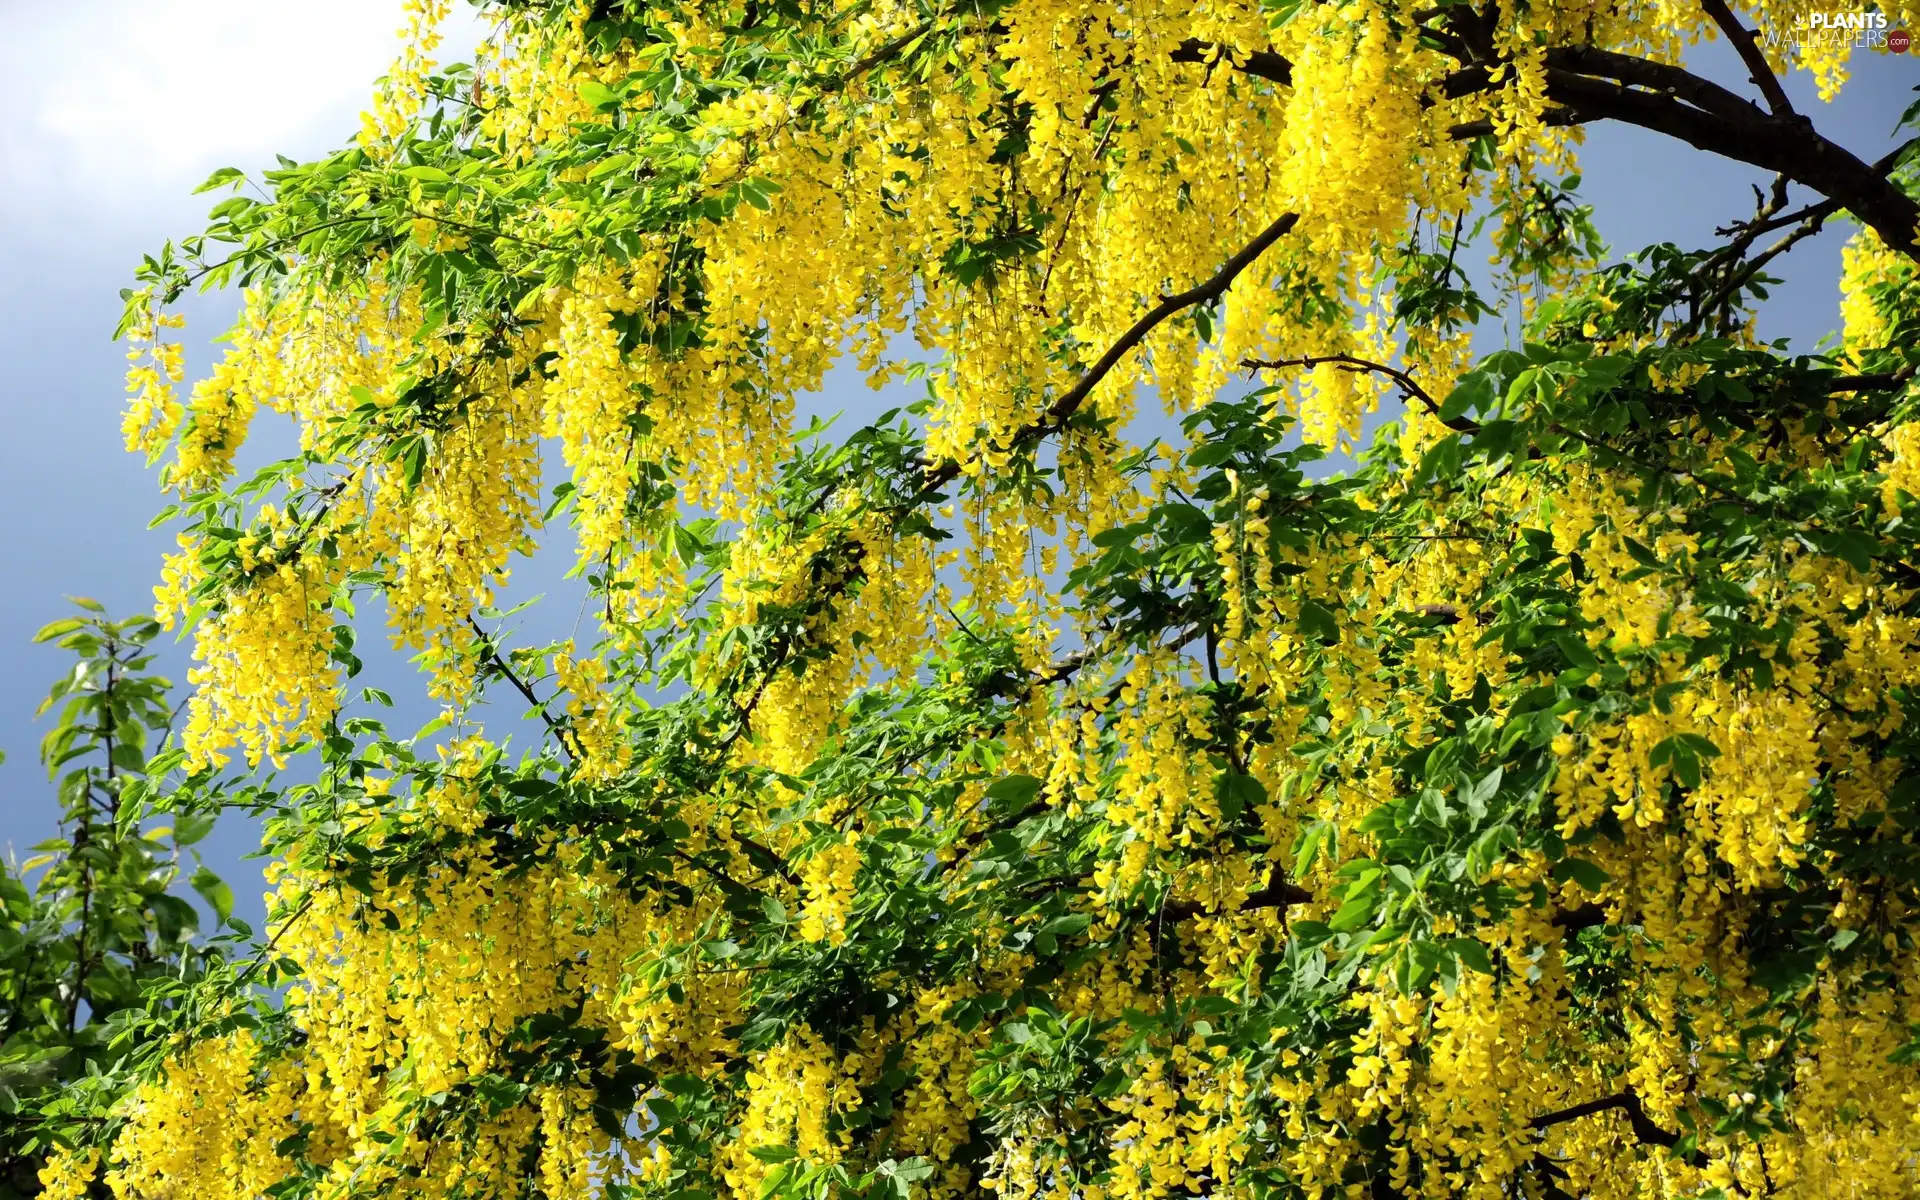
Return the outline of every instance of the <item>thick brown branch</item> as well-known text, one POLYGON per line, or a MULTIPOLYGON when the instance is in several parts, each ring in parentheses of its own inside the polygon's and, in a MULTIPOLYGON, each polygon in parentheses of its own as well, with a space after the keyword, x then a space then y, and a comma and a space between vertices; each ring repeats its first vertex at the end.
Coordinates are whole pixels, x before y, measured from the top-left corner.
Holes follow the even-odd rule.
POLYGON ((1721 85, 1677 66, 1583 45, 1557 47, 1547 51, 1546 60, 1550 72, 1557 70, 1610 80, 1668 98, 1674 98, 1702 111, 1730 121, 1774 121, 1760 107, 1721 85))
MULTIPOLYGON (((1447 129, 1450 140, 1461 141, 1483 136, 1490 136, 1496 132, 1495 123, 1489 119, 1455 124, 1447 129)), ((1589 118, 1573 109, 1563 108, 1550 108, 1543 113, 1541 118, 1544 125, 1551 127, 1566 127, 1585 123, 1589 118)))
POLYGON ((1584 47, 1563 47, 1547 52, 1547 99, 1591 119, 1614 119, 1666 134, 1697 148, 1782 174, 1841 204, 1901 253, 1920 260, 1919 205, 1877 169, 1823 136, 1798 115, 1770 115, 1724 89, 1678 68, 1584 47))
POLYGON ((1585 929, 1598 927, 1607 923, 1605 910, 1599 903, 1589 902, 1577 907, 1557 913, 1552 919, 1552 924, 1564 933, 1571 935, 1585 929))
MULTIPOLYGON (((1753 33, 1740 24, 1723 0, 1702 0, 1704 6, 1741 56, 1770 107, 1770 113, 1724 87, 1680 67, 1587 46, 1561 46, 1547 51, 1547 97, 1553 104, 1541 116, 1549 127, 1612 119, 1663 133, 1703 150, 1773 171, 1813 188, 1850 211, 1899 251, 1920 260, 1920 205, 1886 178, 1888 163, 1869 165, 1822 135, 1792 107, 1778 79, 1767 66, 1753 33)), ((1512 77, 1509 71, 1496 83, 1487 50, 1484 30, 1457 32, 1439 24, 1423 27, 1463 64, 1439 82, 1438 96, 1455 99, 1492 90, 1512 77)), ((1292 83, 1291 63, 1272 51, 1253 51, 1238 61, 1217 45, 1190 38, 1172 53, 1176 62, 1231 61, 1239 70, 1286 86, 1292 83)), ((1494 122, 1481 120, 1451 126, 1448 136, 1460 140, 1494 133, 1494 122)), ((1448 21, 1471 21, 1471 10, 1450 8, 1448 21)))
POLYGON ((1179 45, 1170 56, 1172 61, 1186 63, 1228 63, 1243 72, 1285 86, 1292 85, 1291 64, 1284 56, 1270 50, 1253 50, 1238 58, 1227 48, 1190 37, 1179 45))
POLYGON ((1534 1118, 1530 1123, 1533 1128, 1541 1130, 1610 1110, 1619 1110, 1625 1113, 1636 1138, 1643 1144, 1671 1148, 1679 1142, 1679 1136, 1658 1126, 1648 1117, 1638 1096, 1629 1088, 1613 1095, 1534 1118))
POLYGON ((1837 377, 1826 382, 1825 390, 1830 394, 1853 392, 1898 390, 1912 380, 1917 372, 1910 366, 1897 371, 1837 377))
MULTIPOLYGON (((1276 864, 1273 868, 1268 881, 1262 888, 1249 893, 1235 911, 1248 912, 1271 908, 1282 910, 1312 901, 1313 894, 1286 880, 1281 868, 1276 864)), ((1197 901, 1187 900, 1168 901, 1159 911, 1164 918, 1178 922, 1206 914, 1209 910, 1197 901)))
MULTIPOLYGON (((1816 131, 1808 120, 1784 106, 1785 96, 1760 83, 1776 110, 1770 113, 1714 82, 1679 67, 1588 46, 1559 46, 1546 51, 1546 99, 1553 105, 1544 116, 1549 125, 1612 119, 1662 133, 1703 150, 1779 173, 1841 204, 1900 252, 1920 260, 1920 205, 1888 179, 1885 166, 1871 166, 1816 131)), ((1441 38, 1462 67, 1439 82, 1438 95, 1453 99, 1503 87, 1510 73, 1495 81, 1487 55, 1473 51, 1473 38, 1454 36, 1441 38)), ((1492 131, 1490 122, 1474 122, 1454 128, 1456 138, 1492 131)), ((1749 43, 1734 37, 1736 51, 1749 43)))

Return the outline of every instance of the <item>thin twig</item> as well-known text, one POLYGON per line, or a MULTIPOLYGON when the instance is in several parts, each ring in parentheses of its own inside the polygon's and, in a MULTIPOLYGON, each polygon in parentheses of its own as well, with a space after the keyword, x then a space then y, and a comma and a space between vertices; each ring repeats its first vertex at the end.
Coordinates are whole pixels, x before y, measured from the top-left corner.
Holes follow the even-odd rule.
POLYGON ((548 710, 547 705, 514 670, 501 653, 494 638, 482 628, 472 614, 468 614, 467 623, 474 633, 482 650, 483 661, 517 690, 560 742, 563 751, 571 760, 580 757, 569 730, 563 721, 556 719, 548 710))
POLYGON ((1250 370, 1298 368, 1311 368, 1324 364, 1354 373, 1373 372, 1387 376, 1411 398, 1416 399, 1445 425, 1457 432, 1472 434, 1480 431, 1478 423, 1463 417, 1441 417, 1442 406, 1403 370, 1375 361, 1344 353, 1274 360, 1245 359, 1240 365, 1250 370))

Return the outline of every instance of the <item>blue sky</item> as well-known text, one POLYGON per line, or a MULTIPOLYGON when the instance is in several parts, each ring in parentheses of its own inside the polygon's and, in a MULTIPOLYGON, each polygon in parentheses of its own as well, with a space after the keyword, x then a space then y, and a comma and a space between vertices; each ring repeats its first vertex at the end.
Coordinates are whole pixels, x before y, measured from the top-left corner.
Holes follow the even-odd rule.
MULTIPOLYGON (((54 832, 55 807, 33 751, 42 732, 32 711, 63 664, 61 651, 29 644, 34 629, 64 614, 69 593, 96 597, 119 615, 146 608, 170 534, 145 528, 162 503, 152 474, 118 445, 124 358, 110 337, 134 263, 164 239, 192 232, 209 203, 189 192, 215 167, 269 165, 276 151, 299 159, 327 151, 351 133, 372 81, 391 60, 400 0, 333 0, 325 6, 280 0, 0 0, 0 243, 0 360, 9 364, 0 388, 0 565, 0 749, 0 854, 19 852, 54 832)), ((1757 173, 1638 131, 1596 125, 1582 167, 1602 232, 1617 249, 1663 240, 1707 244, 1715 226, 1748 214, 1757 173)), ((1804 76, 1790 81, 1795 100, 1829 135, 1870 159, 1889 148, 1892 123, 1920 82, 1920 56, 1868 56, 1839 102, 1822 106, 1804 76)), ((1792 337, 1808 348, 1833 325, 1842 223, 1794 251, 1775 271, 1789 279, 1762 322, 1764 335, 1792 337)), ((235 884, 242 916, 259 915, 257 865, 240 863, 255 834, 231 822, 202 849, 235 884)), ((206 340, 231 320, 233 300, 219 295, 187 304, 190 378, 204 371, 212 354, 206 340)), ((402 723, 431 715, 403 663, 372 654, 368 672, 403 701, 402 723)), ((879 405, 848 378, 839 377, 808 408, 868 416, 879 405)), ((562 636, 575 623, 578 602, 551 595, 529 619, 537 637, 562 636)), ((564 549, 516 578, 515 596, 569 590, 558 580, 564 549)), ((1744 81, 1723 47, 1709 47, 1695 65, 1731 86, 1744 81)), ((288 443, 268 429, 254 459, 288 443)), ((163 660, 178 680, 184 656, 170 644, 163 660)), ((471 45, 472 29, 453 30, 452 46, 471 45)), ((381 641, 376 630, 364 629, 362 646, 381 641)))

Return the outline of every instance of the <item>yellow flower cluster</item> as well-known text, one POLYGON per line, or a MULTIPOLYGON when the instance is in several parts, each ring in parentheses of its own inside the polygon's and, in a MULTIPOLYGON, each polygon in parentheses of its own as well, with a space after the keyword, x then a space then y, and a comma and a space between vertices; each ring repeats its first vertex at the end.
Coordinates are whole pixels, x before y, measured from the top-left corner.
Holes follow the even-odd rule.
POLYGON ((359 140, 361 147, 375 153, 387 153, 419 115, 426 96, 426 81, 435 64, 431 55, 443 39, 439 29, 453 7, 452 0, 404 0, 405 25, 398 31, 404 48, 376 92, 373 109, 363 114, 359 140))
POLYGON ((50 1200, 84 1200, 96 1176, 101 1155, 98 1147, 81 1149, 61 1149, 52 1154, 37 1176, 42 1189, 40 1195, 50 1200))
POLYGON ((162 330, 184 328, 183 315, 157 311, 150 297, 143 301, 143 317, 129 329, 127 388, 129 399, 123 422, 123 434, 128 451, 144 452, 150 459, 157 457, 171 440, 182 418, 183 409, 176 397, 176 387, 184 378, 184 345, 163 340, 162 330))
POLYGON ((117 1200, 169 1194, 188 1189, 225 1200, 257 1195, 285 1174, 290 1163, 271 1144, 258 1141, 261 1131, 291 1129, 300 1088, 297 1070, 285 1060, 260 1066, 259 1050, 252 1036, 244 1030, 222 1038, 200 1041, 168 1064, 163 1078, 141 1088, 130 1101, 128 1130, 115 1144, 106 1181, 117 1200))
POLYGON ((621 713, 616 698, 605 694, 610 677, 606 662, 596 657, 576 658, 570 641, 551 659, 556 684, 565 696, 567 738, 578 758, 577 769, 583 778, 599 782, 616 778, 625 770, 631 755, 631 743, 622 736, 621 713))
MULTIPOLYGON (((340 675, 332 653, 336 638, 330 610, 336 588, 346 573, 338 559, 302 554, 303 534, 270 507, 262 515, 263 536, 248 534, 235 549, 251 580, 245 590, 230 596, 221 611, 198 618, 190 682, 194 687, 181 740, 194 765, 219 765, 228 759, 224 749, 238 742, 250 763, 279 756, 296 737, 318 737, 339 704, 340 675)), ((165 626, 196 616, 180 589, 194 576, 196 548, 188 547, 170 563, 158 615, 165 626)))
POLYGON ((846 940, 846 924, 854 899, 856 878, 861 862, 857 836, 849 835, 844 841, 817 852, 806 861, 801 875, 807 900, 801 911, 800 936, 808 941, 838 944, 846 940))

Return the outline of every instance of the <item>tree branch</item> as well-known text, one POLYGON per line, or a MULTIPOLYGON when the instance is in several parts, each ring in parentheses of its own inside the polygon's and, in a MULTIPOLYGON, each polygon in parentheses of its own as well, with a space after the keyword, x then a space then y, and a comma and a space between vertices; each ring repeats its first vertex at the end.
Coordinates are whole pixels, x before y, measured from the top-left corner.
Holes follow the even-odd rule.
POLYGON ((1587 902, 1575 908, 1561 911, 1552 918, 1551 923, 1565 934, 1572 935, 1589 928, 1594 928, 1607 924, 1604 907, 1594 902, 1587 902))
POLYGON ((1830 394, 1852 392, 1897 390, 1913 379, 1916 371, 1912 365, 1897 371, 1837 377, 1826 382, 1825 391, 1830 394))
POLYGON ((1763 222, 1748 227, 1751 232, 1743 232, 1730 248, 1732 255, 1726 262, 1726 279, 1700 305, 1689 324, 1692 329, 1704 322, 1717 310, 1722 310, 1722 332, 1732 332, 1734 309, 1728 307, 1739 291, 1757 276, 1769 262, 1790 250, 1802 241, 1820 232, 1834 207, 1816 205, 1806 208, 1806 215, 1798 225, 1752 259, 1741 262, 1763 222))
MULTIPOLYGON (((1450 139, 1460 141, 1493 134, 1497 131, 1494 122, 1488 119, 1459 123, 1449 127, 1447 132, 1450 139)), ((1549 109, 1542 114, 1542 123, 1549 127, 1566 127, 1583 124, 1591 118, 1573 109, 1561 107, 1549 109)))
POLYGON ((1748 68, 1752 80, 1766 98, 1770 109, 1778 116, 1794 115, 1795 111, 1780 82, 1766 61, 1753 32, 1741 24, 1724 0, 1701 0, 1702 7, 1720 28, 1748 68))
MULTIPOLYGON (((1036 421, 1018 430, 1007 443, 1009 448, 1030 445, 1065 427, 1102 380, 1159 325, 1186 308, 1220 299, 1242 272, 1298 223, 1298 213, 1288 212, 1280 216, 1243 248, 1227 259, 1211 278, 1185 291, 1164 297, 1117 339, 1068 391, 1059 396, 1036 421)), ((901 506, 904 510, 919 507, 962 473, 962 461, 950 459, 930 469, 921 488, 901 506)))
MULTIPOLYGON (((1920 261, 1920 205, 1887 178, 1887 166, 1871 166, 1816 131, 1810 122, 1792 110, 1761 57, 1757 81, 1776 110, 1770 113, 1718 84, 1679 67, 1588 46, 1551 47, 1546 53, 1546 98, 1553 106, 1543 116, 1550 126, 1613 119, 1661 133, 1703 150, 1779 173, 1841 204, 1901 253, 1920 261)), ((1485 30, 1424 26, 1462 66, 1437 84, 1441 97, 1458 98, 1504 87, 1511 74, 1495 82, 1492 68, 1498 61, 1485 30)), ((1733 19, 1723 0, 1704 0, 1711 15, 1716 7, 1727 14, 1723 25, 1744 57, 1758 53, 1750 34, 1733 19)), ((1492 132, 1490 122, 1470 122, 1449 131, 1457 138, 1492 132)), ((1471 9, 1446 8, 1448 25, 1472 19, 1471 9)))
POLYGON ((1285 57, 1271 50, 1256 50, 1249 52, 1242 58, 1236 59, 1233 51, 1219 44, 1206 42, 1196 38, 1189 38, 1182 42, 1169 56, 1174 62, 1207 64, 1226 63, 1247 74, 1262 78, 1283 86, 1292 86, 1291 63, 1285 57))
POLYGON ((1920 205, 1887 178, 1885 170, 1871 166, 1822 135, 1797 114, 1772 116, 1716 85, 1679 68, 1586 47, 1562 47, 1547 51, 1547 99, 1581 114, 1584 120, 1613 119, 1663 133, 1703 150, 1782 174, 1841 204, 1903 254, 1920 261, 1920 205))
POLYGON ((564 722, 555 718, 526 682, 521 679, 502 655, 494 638, 483 629, 472 615, 468 614, 467 623, 475 634, 482 651, 482 660, 492 671, 512 684, 560 742, 563 750, 571 759, 579 758, 570 733, 564 722))
MULTIPOLYGON (((1276 219, 1249 243, 1224 262, 1212 277, 1188 290, 1162 297, 1161 301, 1135 321, 1077 381, 1048 407, 1040 420, 1018 431, 1008 445, 1015 446, 1037 441, 1064 427, 1096 388, 1121 360, 1161 324, 1184 309, 1218 300, 1252 263, 1298 223, 1298 213, 1287 212, 1276 219)), ((916 502, 958 476, 962 464, 951 460, 930 473, 929 480, 916 502)))
POLYGON ((793 886, 800 886, 801 880, 784 859, 762 843, 740 832, 735 827, 727 836, 746 850, 748 859, 793 886))
POLYGON ((825 90, 838 90, 848 86, 875 68, 890 61, 906 48, 932 31, 934 25, 929 22, 915 27, 883 44, 851 66, 845 74, 829 83, 825 90))
POLYGON ((1610 1110, 1620 1110, 1626 1114, 1635 1136, 1641 1143, 1670 1149, 1678 1143, 1679 1135, 1661 1128, 1648 1117, 1638 1096, 1629 1088, 1613 1095, 1537 1117, 1530 1122, 1532 1128, 1541 1130, 1610 1110))
MULTIPOLYGON (((1286 880, 1282 867, 1276 863, 1272 868, 1268 881, 1262 888, 1249 893, 1235 911, 1248 912, 1269 908, 1277 908, 1283 911, 1290 907, 1311 902, 1314 898, 1313 894, 1286 880)), ((1177 922, 1206 914, 1209 910, 1196 900, 1167 901, 1160 910, 1162 915, 1177 922)))
MULTIPOLYGON (((1439 418, 1442 406, 1403 370, 1378 362, 1343 353, 1309 356, 1277 360, 1243 359, 1241 366, 1250 370, 1303 367, 1309 369, 1322 364, 1329 364, 1351 372, 1373 372, 1388 376, 1410 399, 1417 399, 1432 414, 1439 418)), ((1471 434, 1479 431, 1479 424, 1465 417, 1442 418, 1442 423, 1457 432, 1471 434)))

